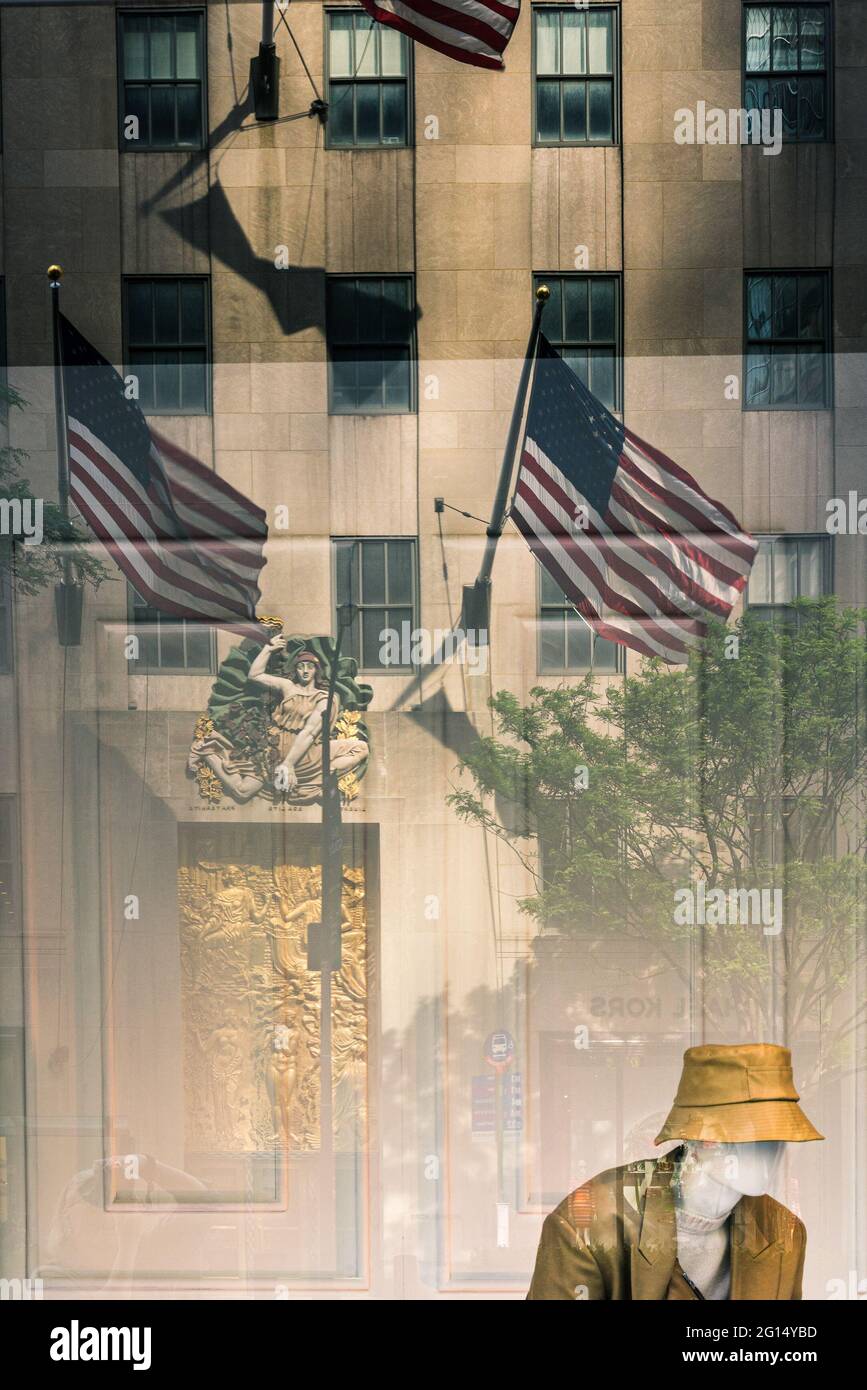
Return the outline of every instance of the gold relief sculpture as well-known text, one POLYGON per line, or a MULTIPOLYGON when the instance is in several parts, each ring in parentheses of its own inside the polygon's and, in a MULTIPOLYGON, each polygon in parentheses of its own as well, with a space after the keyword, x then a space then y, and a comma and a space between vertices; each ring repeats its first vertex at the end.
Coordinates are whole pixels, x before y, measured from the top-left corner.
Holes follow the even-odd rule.
MULTIPOLYGON (((187 1151, 201 1153, 252 1153, 270 1150, 311 1151, 319 1147, 319 1110, 320 976, 307 968, 307 927, 320 916, 321 867, 307 864, 238 864, 202 859, 179 869, 187 1151)), ((367 1057, 367 926, 363 867, 344 869, 342 917, 342 968, 332 976, 332 1053, 334 1141, 337 1148, 356 1148, 365 1124, 365 1084, 367 1057)))

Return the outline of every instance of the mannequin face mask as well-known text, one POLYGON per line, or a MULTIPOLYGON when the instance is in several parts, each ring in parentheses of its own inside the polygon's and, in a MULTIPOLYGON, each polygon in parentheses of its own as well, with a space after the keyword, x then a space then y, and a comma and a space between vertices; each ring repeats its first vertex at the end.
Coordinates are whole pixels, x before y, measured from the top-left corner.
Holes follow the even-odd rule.
POLYGON ((739 1143, 687 1141, 687 1152, 683 1165, 685 1174, 702 1174, 738 1196, 744 1195, 757 1196, 764 1194, 772 1184, 785 1146, 782 1141, 760 1141, 739 1143))

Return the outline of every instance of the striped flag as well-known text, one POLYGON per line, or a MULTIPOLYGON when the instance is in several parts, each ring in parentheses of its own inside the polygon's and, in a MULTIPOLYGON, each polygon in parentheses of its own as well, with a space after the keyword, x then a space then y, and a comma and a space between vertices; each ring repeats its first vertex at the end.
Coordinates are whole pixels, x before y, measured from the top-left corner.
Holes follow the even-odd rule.
POLYGON ((411 38, 456 60, 481 67, 502 69, 504 64, 501 56, 511 37, 520 14, 520 0, 431 0, 360 0, 369 15, 375 20, 400 30, 411 38))
POLYGON ((629 431, 594 397, 542 335, 535 370, 512 517, 542 565, 595 633, 645 654, 681 664, 706 633, 708 614, 725 620, 745 586, 758 546, 723 505, 710 499, 687 472, 629 431))
POLYGON ((202 463, 149 428, 138 405, 125 397, 123 380, 107 360, 61 315, 61 353, 67 416, 71 500, 137 592, 153 608, 168 616, 221 626, 260 640, 264 634, 255 617, 267 530, 266 514, 202 463))

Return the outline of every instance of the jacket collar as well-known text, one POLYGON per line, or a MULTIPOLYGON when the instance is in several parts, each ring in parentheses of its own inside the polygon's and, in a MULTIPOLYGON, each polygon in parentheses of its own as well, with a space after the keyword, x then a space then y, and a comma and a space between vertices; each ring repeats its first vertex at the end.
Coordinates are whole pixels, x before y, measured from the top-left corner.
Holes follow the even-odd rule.
MULTIPOLYGON (((677 1248, 674 1201, 671 1182, 680 1149, 646 1166, 644 1179, 638 1182, 639 1237, 631 1252, 632 1300, 664 1300, 675 1265, 677 1248)), ((744 1300, 775 1297, 778 1267, 782 1252, 767 1228, 766 1205, 761 1198, 742 1197, 732 1211, 730 1228, 731 1274, 731 1299, 744 1300)))

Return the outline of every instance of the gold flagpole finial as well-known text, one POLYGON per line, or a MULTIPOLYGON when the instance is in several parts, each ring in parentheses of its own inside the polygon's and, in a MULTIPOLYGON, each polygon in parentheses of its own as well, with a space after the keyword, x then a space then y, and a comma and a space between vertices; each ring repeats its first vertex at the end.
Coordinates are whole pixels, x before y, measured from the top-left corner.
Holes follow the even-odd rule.
POLYGON ((50 287, 59 286, 64 274, 63 269, 59 264, 53 264, 48 267, 46 272, 50 287))
POLYGON ((540 284, 536 290, 536 299, 540 302, 546 302, 550 297, 550 288, 545 284, 540 284))

